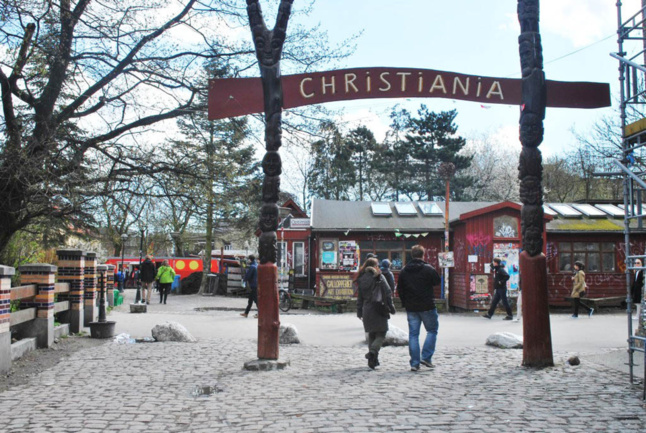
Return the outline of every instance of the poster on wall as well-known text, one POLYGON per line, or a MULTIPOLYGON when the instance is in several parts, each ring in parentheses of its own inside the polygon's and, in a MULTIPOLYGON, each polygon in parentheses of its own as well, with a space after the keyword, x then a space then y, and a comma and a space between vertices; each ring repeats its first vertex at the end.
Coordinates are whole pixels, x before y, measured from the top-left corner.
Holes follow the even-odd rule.
POLYGON ((490 297, 488 286, 488 282, 489 276, 487 275, 480 274, 478 275, 470 275, 470 299, 477 301, 488 301, 490 297))
POLYGON ((443 268, 447 268, 454 267, 454 254, 451 250, 451 252, 441 252, 437 254, 438 259, 439 267, 443 268))
POLYGON ((338 269, 344 271, 353 272, 357 272, 359 268, 359 261, 360 253, 359 248, 356 241, 351 241, 345 240, 343 241, 339 241, 338 245, 339 253, 339 262, 338 269))
POLYGON ((327 270, 333 270, 337 269, 337 240, 333 239, 322 239, 321 242, 321 261, 320 268, 327 270))
POLYGON ((494 243, 493 248, 493 258, 497 257, 501 259, 510 277, 507 283, 508 297, 517 297, 519 289, 519 245, 515 243, 494 243))

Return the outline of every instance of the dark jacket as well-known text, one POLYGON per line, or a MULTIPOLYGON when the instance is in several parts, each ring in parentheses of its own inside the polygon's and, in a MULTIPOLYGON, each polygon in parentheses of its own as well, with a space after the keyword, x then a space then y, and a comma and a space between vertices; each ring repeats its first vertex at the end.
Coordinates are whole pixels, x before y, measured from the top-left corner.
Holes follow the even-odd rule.
POLYGON ((414 312, 421 312, 435 309, 434 296, 433 288, 441 284, 441 278, 434 268, 420 259, 413 259, 404 267, 399 276, 397 288, 400 300, 407 311, 414 312))
POLYGON ((258 285, 258 281, 257 262, 253 260, 249 265, 246 271, 244 279, 248 284, 251 289, 256 289, 258 285))
POLYGON ((371 267, 367 267, 362 275, 356 280, 358 288, 357 309, 357 316, 363 319, 363 323, 365 332, 388 332, 388 317, 380 314, 373 301, 373 291, 380 290, 379 285, 375 283, 380 279, 383 286, 385 295, 386 295, 384 300, 391 314, 395 314, 395 309, 392 300, 391 292, 387 282, 381 273, 376 269, 371 267))
POLYGON ((631 290, 633 303, 641 303, 644 284, 644 276, 642 270, 637 270, 635 276, 632 286, 631 290))
POLYGON ((386 268, 381 268, 382 275, 384 276, 391 290, 391 293, 395 294, 395 285, 394 276, 390 269, 386 268))
POLYGON ((154 263, 149 259, 145 259, 141 266, 140 276, 142 282, 147 283, 154 281, 157 271, 154 263))
POLYGON ((507 287, 506 283, 510 277, 504 266, 500 265, 494 267, 494 290, 502 290, 506 291, 507 287))

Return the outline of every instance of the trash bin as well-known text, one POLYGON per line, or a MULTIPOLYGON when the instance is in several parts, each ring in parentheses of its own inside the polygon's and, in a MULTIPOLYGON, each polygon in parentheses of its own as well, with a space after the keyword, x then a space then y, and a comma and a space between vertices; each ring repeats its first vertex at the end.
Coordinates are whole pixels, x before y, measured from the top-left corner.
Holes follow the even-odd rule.
POLYGON ((180 283, 181 278, 180 275, 176 275, 171 285, 171 292, 173 292, 177 294, 180 293, 181 285, 181 281, 180 283))
POLYGON ((217 274, 208 274, 207 277, 207 285, 204 293, 210 295, 216 295, 219 283, 219 275, 217 274))

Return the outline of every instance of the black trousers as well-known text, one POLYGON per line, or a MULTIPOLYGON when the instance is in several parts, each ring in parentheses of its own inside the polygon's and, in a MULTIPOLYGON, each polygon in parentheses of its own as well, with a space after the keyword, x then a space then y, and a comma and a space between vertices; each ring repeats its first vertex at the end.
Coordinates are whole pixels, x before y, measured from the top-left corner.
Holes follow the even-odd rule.
POLYGON ((502 301, 502 303, 506 310, 508 316, 512 316, 512 310, 509 304, 506 293, 506 289, 502 290, 495 290, 494 295, 488 314, 489 316, 493 316, 497 307, 498 303, 502 301))
POLYGON ((244 314, 248 315, 254 302, 256 303, 256 308, 258 307, 257 300, 257 287, 251 287, 251 291, 248 298, 248 304, 245 310, 244 314))
POLYGON ((159 286, 160 299, 160 303, 166 303, 167 297, 171 290, 172 283, 160 283, 159 286))
POLYGON ((582 306, 589 314, 592 309, 588 306, 586 304, 582 303, 579 297, 574 297, 576 298, 572 298, 573 310, 573 315, 574 317, 578 317, 579 307, 582 306))

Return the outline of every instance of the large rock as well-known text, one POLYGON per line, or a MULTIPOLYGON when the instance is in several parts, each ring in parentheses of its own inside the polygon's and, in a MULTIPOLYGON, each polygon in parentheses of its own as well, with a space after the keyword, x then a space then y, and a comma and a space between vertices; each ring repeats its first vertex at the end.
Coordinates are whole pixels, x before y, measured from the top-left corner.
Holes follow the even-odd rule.
POLYGON ((279 344, 300 344, 300 341, 296 327, 292 324, 281 324, 279 331, 279 344))
POLYGON ((152 330, 152 335, 155 340, 162 342, 195 342, 197 341, 187 330, 183 325, 175 322, 167 322, 160 325, 156 325, 152 330))
MULTIPOLYGON (((389 329, 387 333, 384 341, 383 346, 407 346, 409 341, 408 336, 408 332, 396 327, 389 323, 389 329)), ((369 334, 365 332, 365 342, 368 343, 369 339, 369 334)))
POLYGON ((487 345, 493 346, 506 349, 521 348, 523 347, 523 341, 521 336, 508 332, 500 332, 489 336, 487 339, 486 344, 487 345))
POLYGON ((386 336, 383 346, 407 346, 409 341, 408 332, 403 330, 400 328, 396 327, 389 323, 389 329, 386 336))

